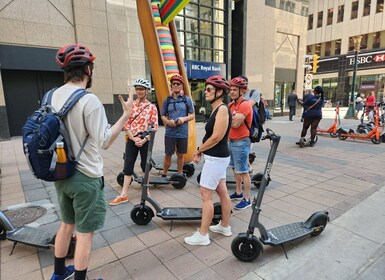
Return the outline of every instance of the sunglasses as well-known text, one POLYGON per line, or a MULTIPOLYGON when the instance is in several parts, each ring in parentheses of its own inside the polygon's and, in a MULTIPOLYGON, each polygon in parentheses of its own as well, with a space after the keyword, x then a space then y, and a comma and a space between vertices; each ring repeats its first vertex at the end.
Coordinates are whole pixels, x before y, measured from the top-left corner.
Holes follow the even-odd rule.
POLYGON ((172 83, 172 86, 180 86, 182 84, 180 83, 172 83))
POLYGON ((209 93, 214 90, 216 89, 212 87, 206 87, 205 90, 206 91, 209 93))

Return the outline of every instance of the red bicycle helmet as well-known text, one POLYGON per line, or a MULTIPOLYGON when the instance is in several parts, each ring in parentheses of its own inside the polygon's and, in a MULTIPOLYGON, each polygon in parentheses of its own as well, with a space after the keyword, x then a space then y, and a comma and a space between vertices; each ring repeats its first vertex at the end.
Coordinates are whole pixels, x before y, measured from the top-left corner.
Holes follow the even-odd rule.
POLYGON ((238 77, 233 78, 230 82, 230 86, 239 87, 237 88, 243 89, 247 89, 247 87, 248 85, 246 80, 242 78, 238 77))
POLYGON ((177 74, 175 75, 174 75, 170 78, 170 82, 175 81, 177 81, 183 84, 184 84, 184 80, 183 77, 177 74))
POLYGON ((92 54, 88 48, 79 44, 71 44, 63 47, 59 50, 56 56, 56 61, 61 69, 69 68, 74 67, 79 67, 83 66, 88 63, 92 62, 96 59, 92 54))
POLYGON ((225 90, 229 90, 230 86, 227 80, 220 76, 211 76, 206 80, 205 85, 210 84, 217 88, 219 88, 225 90))

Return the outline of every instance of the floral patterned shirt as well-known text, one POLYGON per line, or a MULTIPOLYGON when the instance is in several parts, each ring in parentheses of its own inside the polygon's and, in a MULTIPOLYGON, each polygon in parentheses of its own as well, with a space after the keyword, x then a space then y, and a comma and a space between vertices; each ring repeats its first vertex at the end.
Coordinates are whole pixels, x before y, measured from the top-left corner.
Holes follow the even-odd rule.
POLYGON ((157 130, 158 128, 158 111, 155 105, 148 101, 144 102, 140 102, 137 98, 137 100, 133 101, 132 108, 129 119, 124 126, 124 130, 130 130, 133 136, 135 136, 140 133, 146 130, 148 126, 153 122, 154 124, 154 129, 157 130))

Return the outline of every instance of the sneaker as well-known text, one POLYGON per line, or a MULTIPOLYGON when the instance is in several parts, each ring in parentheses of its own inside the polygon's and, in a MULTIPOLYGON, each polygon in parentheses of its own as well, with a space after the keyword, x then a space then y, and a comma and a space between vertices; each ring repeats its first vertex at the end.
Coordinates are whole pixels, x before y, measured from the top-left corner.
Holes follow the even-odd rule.
POLYGON ((225 236, 230 237, 232 235, 231 226, 223 227, 221 224, 221 220, 217 225, 211 226, 209 227, 210 231, 217 233, 219 233, 225 236))
POLYGON ((251 202, 250 198, 247 202, 245 198, 244 198, 240 201, 242 202, 240 202, 236 205, 233 207, 237 210, 244 210, 250 207, 251 206, 251 202))
POLYGON ((249 167, 249 171, 248 171, 251 176, 253 173, 253 168, 251 167, 249 167))
POLYGON ((51 280, 65 280, 70 278, 74 275, 75 271, 75 269, 73 265, 70 265, 66 267, 66 271, 65 271, 64 275, 57 275, 53 273, 52 278, 51 276, 51 280))
POLYGON ((114 206, 119 205, 119 204, 128 202, 128 196, 123 197, 119 196, 117 196, 114 200, 109 203, 110 206, 114 206))
POLYGON ((243 198, 243 193, 239 194, 239 195, 235 192, 231 194, 230 197, 231 200, 242 200, 243 198))
POLYGON ((310 147, 314 147, 315 143, 314 141, 311 141, 309 144, 310 147))
POLYGON ((203 235, 200 234, 199 229, 192 235, 192 236, 184 238, 184 242, 187 244, 192 245, 208 245, 211 243, 209 238, 209 234, 203 235))

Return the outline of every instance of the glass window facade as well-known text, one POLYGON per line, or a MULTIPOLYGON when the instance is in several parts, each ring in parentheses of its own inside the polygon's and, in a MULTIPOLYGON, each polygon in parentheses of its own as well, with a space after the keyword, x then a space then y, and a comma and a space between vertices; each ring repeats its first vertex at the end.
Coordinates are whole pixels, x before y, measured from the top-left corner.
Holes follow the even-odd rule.
POLYGON ((344 18, 344 5, 340 5, 338 8, 337 23, 343 22, 344 18))
POLYGON ((189 4, 178 14, 175 21, 178 34, 182 50, 183 50, 185 59, 190 60, 225 63, 226 44, 227 22, 224 18, 228 16, 225 8, 227 4, 227 0, 191 0, 189 4))
POLYGON ((333 8, 329 9, 328 10, 327 21, 327 25, 331 25, 333 22, 333 8))
POLYGON ((352 1, 351 15, 351 19, 356 19, 358 15, 358 1, 354 1, 353 3, 352 1))
POLYGON ((367 16, 370 15, 370 10, 371 0, 365 0, 364 4, 363 15, 363 16, 367 16))
POLYGON ((318 12, 317 24, 317 28, 318 28, 322 27, 323 15, 323 11, 319 11, 321 12, 318 12))
POLYGON ((309 14, 308 21, 308 30, 309 30, 313 29, 313 22, 314 18, 313 20, 313 14, 311 14, 310 16, 309 14))

